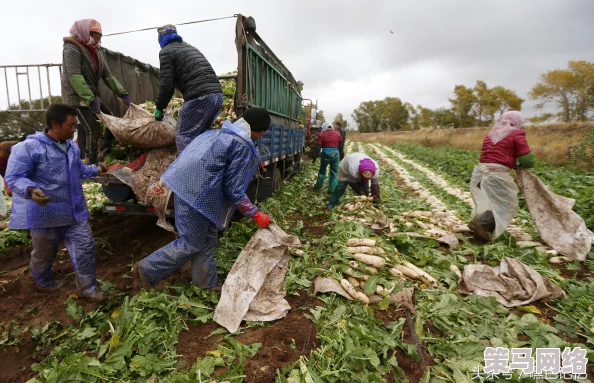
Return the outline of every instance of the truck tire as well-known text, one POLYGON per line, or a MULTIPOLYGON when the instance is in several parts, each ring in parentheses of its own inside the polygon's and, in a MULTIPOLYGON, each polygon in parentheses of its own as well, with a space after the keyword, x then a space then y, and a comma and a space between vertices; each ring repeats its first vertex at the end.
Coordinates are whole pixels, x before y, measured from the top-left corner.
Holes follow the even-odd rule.
POLYGON ((111 183, 102 186, 103 191, 106 197, 110 200, 117 203, 121 203, 131 199, 134 199, 135 197, 131 187, 127 185, 118 183, 111 183))

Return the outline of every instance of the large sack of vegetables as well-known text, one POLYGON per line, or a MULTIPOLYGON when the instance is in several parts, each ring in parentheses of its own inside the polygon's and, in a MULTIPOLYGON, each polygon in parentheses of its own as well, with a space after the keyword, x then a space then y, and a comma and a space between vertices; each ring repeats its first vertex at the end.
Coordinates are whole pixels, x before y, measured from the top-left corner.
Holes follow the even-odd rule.
POLYGON ((175 137, 176 133, 175 129, 176 121, 170 116, 166 115, 162 121, 156 121, 151 113, 134 104, 131 104, 123 118, 121 118, 101 113, 98 117, 114 135, 118 141, 124 145, 129 145, 142 148, 155 148, 166 147, 175 144, 175 137))

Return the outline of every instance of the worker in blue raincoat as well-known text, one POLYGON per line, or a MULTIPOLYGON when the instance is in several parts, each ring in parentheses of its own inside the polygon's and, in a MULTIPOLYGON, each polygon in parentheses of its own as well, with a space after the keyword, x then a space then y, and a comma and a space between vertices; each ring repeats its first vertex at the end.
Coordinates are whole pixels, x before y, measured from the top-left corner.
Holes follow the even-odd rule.
POLYGON ((190 261, 191 265, 192 283, 201 288, 219 290, 214 256, 218 230, 226 228, 235 210, 247 217, 251 217, 260 228, 266 228, 271 223, 271 219, 256 208, 250 201, 245 192, 255 173, 259 162, 259 155, 253 141, 259 139, 270 126, 271 119, 267 109, 255 107, 247 110, 239 120, 234 123, 226 120, 221 130, 209 130, 193 140, 166 171, 161 178, 174 194, 175 223, 179 238, 158 250, 142 260, 135 266, 136 277, 140 288, 148 289, 190 261))
POLYGON ((12 148, 5 179, 13 194, 12 212, 9 227, 13 229, 30 229, 33 247, 29 269, 39 290, 47 292, 57 291, 63 282, 54 280, 52 264, 57 254, 59 243, 64 242, 72 262, 76 277, 76 284, 80 295, 99 301, 105 298, 104 294, 96 290, 95 244, 88 220, 90 216, 83 192, 81 181, 94 176, 106 169, 101 165, 85 165, 80 158, 79 149, 71 140, 76 130, 77 118, 77 111, 74 107, 63 104, 53 104, 47 111, 45 116, 46 128, 44 132, 38 132, 12 148))

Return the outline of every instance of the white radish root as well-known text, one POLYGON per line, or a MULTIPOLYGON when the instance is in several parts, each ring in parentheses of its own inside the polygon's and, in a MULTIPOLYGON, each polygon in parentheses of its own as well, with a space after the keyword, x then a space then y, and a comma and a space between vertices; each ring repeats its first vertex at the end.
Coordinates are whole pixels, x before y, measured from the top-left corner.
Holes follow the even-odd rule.
POLYGON ((356 238, 354 239, 349 239, 347 242, 347 246, 352 247, 356 247, 363 246, 372 247, 376 246, 376 241, 372 239, 360 238, 362 239, 356 238))
POLYGON ((388 272, 391 276, 398 277, 403 277, 404 275, 401 271, 395 268, 390 268, 388 271, 388 272))
POLYGON ((450 267, 450 271, 454 272, 458 277, 459 278, 463 277, 462 276, 460 269, 455 264, 451 264, 450 267))
POLYGON ((437 280, 436 280, 422 269, 419 268, 413 264, 405 261, 403 264, 406 267, 417 272, 421 277, 424 281, 426 283, 433 286, 437 286, 438 284, 437 280))
POLYGON ((384 258, 377 256, 366 254, 357 253, 353 255, 353 256, 355 260, 359 261, 371 266, 375 267, 379 269, 384 267, 386 262, 384 258))
POLYGON ((358 287, 360 286, 360 282, 355 278, 350 276, 346 278, 354 287, 358 287))
POLYGON ((366 303, 364 304, 369 304, 369 299, 364 293, 357 290, 348 280, 344 279, 340 280, 341 285, 350 296, 354 299, 366 303))

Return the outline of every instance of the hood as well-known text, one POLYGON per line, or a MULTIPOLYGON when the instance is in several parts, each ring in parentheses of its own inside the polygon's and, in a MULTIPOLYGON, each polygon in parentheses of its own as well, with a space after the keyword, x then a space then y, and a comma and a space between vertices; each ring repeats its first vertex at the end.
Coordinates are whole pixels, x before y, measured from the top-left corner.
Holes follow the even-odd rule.
POLYGON ((241 138, 248 143, 253 149, 257 153, 255 145, 251 138, 251 131, 250 126, 242 117, 234 123, 228 120, 224 121, 222 128, 224 132, 232 134, 241 138))

